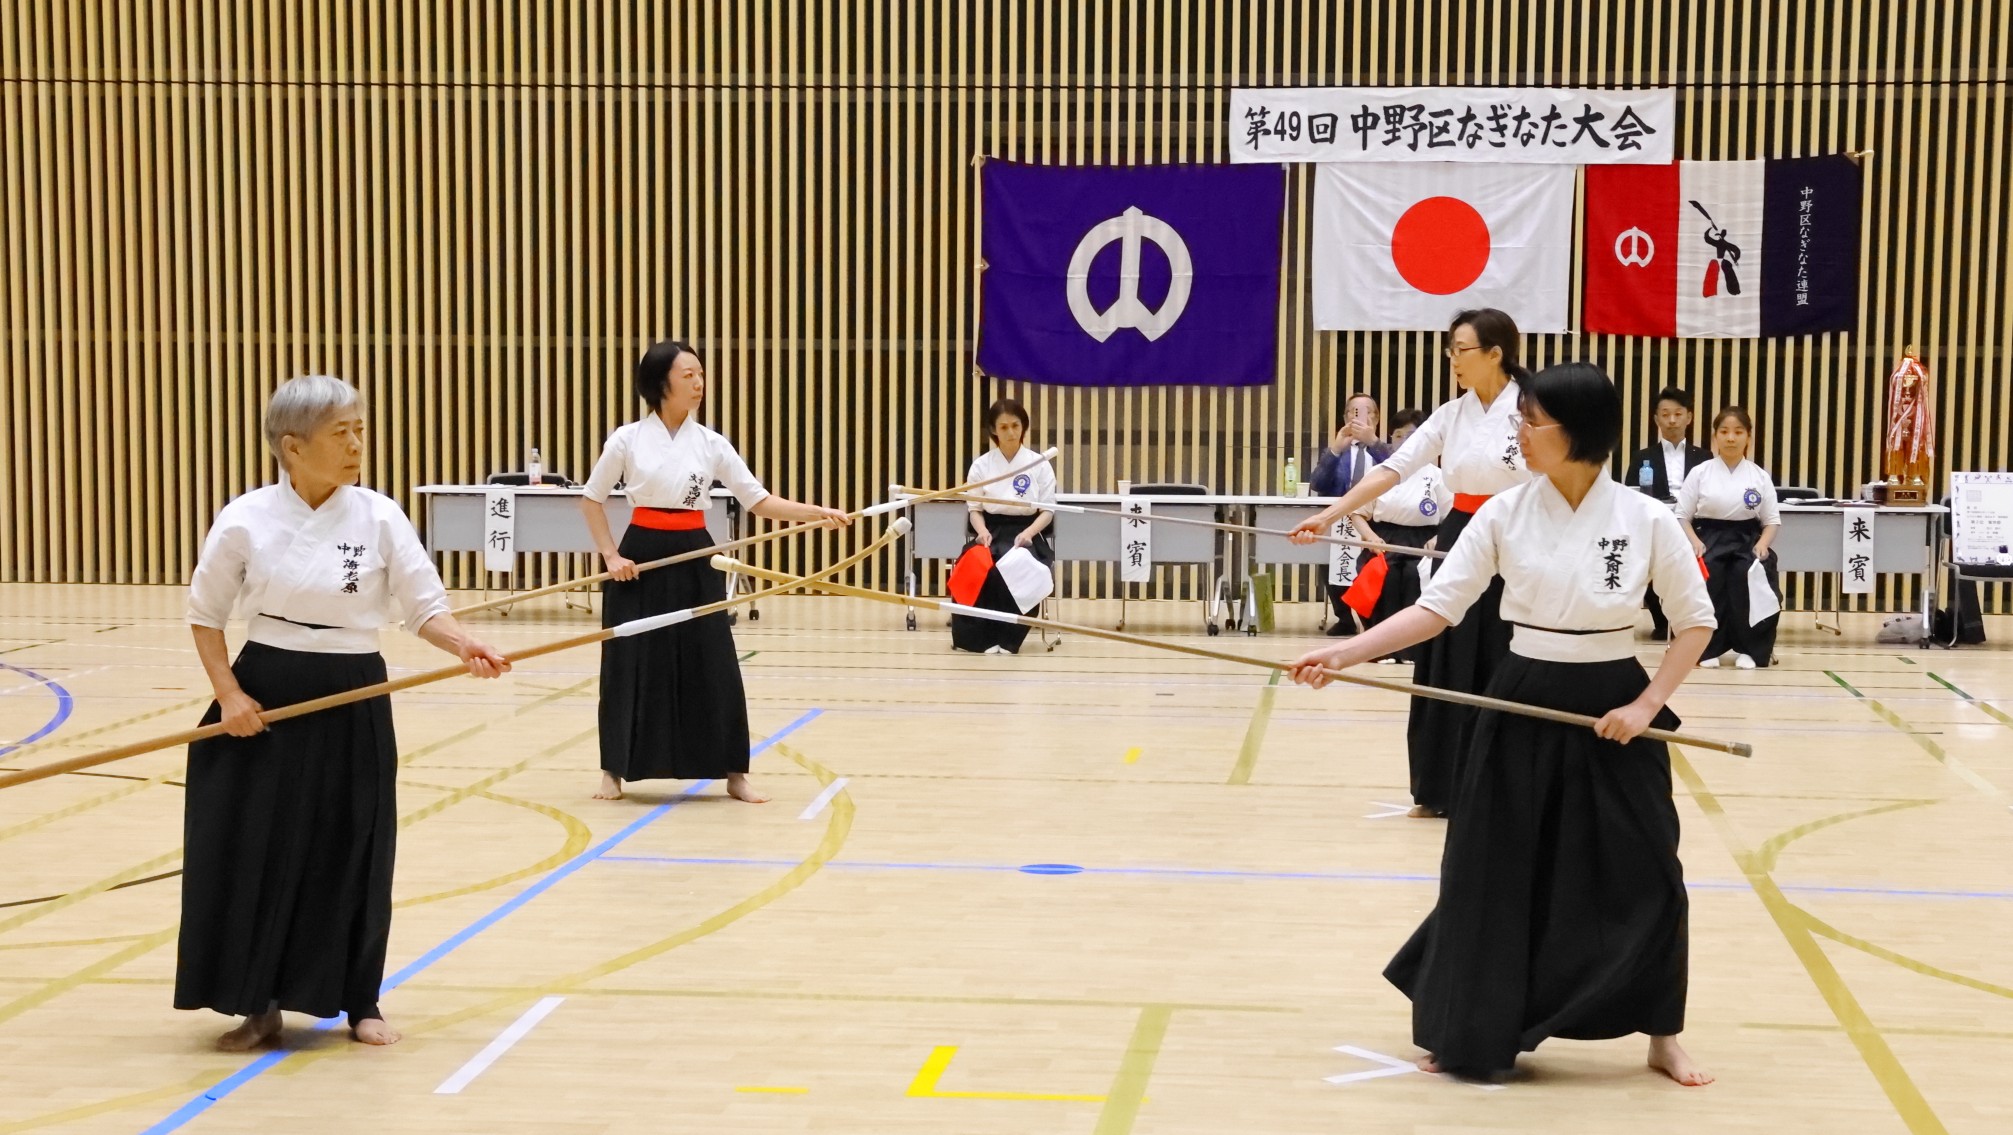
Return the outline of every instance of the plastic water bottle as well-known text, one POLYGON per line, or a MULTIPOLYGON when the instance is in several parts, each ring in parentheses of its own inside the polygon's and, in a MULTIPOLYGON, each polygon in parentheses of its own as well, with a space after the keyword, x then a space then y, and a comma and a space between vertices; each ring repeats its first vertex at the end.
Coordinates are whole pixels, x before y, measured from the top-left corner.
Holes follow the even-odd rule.
POLYGON ((1649 459, 1645 458, 1638 473, 1638 486, 1645 493, 1652 493, 1654 485, 1654 471, 1652 463, 1649 459))
POLYGON ((1299 485, 1300 481, 1296 458, 1290 456, 1286 459, 1282 475, 1280 492, 1283 497, 1297 497, 1299 493, 1299 485))
POLYGON ((542 468, 539 450, 535 445, 529 448, 529 454, 526 466, 528 486, 539 486, 542 482, 542 468))

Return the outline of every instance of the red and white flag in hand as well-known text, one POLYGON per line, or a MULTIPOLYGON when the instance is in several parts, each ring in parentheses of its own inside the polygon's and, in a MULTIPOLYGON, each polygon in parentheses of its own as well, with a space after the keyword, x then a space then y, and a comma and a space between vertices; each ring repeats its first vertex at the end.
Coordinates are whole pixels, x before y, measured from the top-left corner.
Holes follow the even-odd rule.
POLYGON ((1511 314, 1522 330, 1542 332, 1567 330, 1575 167, 1569 166, 1410 162, 1406 163, 1322 163, 1316 174, 1313 264, 1314 325, 1321 330, 1445 330, 1452 316, 1466 308, 1493 307, 1511 314))

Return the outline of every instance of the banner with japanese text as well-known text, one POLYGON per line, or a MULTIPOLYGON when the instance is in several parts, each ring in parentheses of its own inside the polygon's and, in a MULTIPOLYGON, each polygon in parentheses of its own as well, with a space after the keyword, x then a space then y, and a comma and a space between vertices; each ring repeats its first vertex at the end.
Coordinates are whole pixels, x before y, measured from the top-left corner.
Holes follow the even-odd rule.
POLYGON ((1673 161, 1677 98, 1673 89, 1593 90, 1542 88, 1414 87, 1394 88, 1318 87, 1310 88, 1236 88, 1231 92, 1229 131, 1233 163, 1453 161, 1583 165, 1612 164, 1667 164, 1673 161))

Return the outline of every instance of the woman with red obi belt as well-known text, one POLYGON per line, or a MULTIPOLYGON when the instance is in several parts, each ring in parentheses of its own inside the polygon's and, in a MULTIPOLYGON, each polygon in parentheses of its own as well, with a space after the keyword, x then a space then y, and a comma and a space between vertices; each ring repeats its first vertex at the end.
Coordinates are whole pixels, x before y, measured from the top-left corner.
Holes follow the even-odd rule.
MULTIPOLYGON (((1340 518, 1357 514, 1424 465, 1438 462, 1454 503, 1441 519, 1435 540, 1438 550, 1450 553, 1477 509, 1492 496, 1529 481, 1514 422, 1524 370, 1517 363, 1519 333, 1511 317, 1497 309, 1464 310, 1452 320, 1446 352, 1462 395, 1438 407, 1404 444, 1343 497, 1294 529, 1295 542, 1310 543, 1340 518)), ((1452 808, 1477 718, 1475 709, 1417 697, 1411 703, 1407 740, 1415 817, 1447 816, 1452 808)), ((1453 628, 1424 644, 1413 677, 1419 685, 1480 694, 1508 653, 1511 629, 1500 616, 1503 583, 1497 578, 1453 628)))
MULTIPOLYGON (((778 521, 846 526, 851 520, 839 510, 787 500, 765 490, 727 438, 696 420, 708 385, 704 367, 694 349, 676 341, 653 344, 638 364, 634 389, 651 413, 611 433, 587 483, 582 506, 588 528, 612 578, 604 584, 603 627, 724 600, 726 578, 703 557, 641 573, 636 565, 712 546, 704 523, 709 493, 716 479, 756 516, 778 521), (604 503, 621 482, 634 509, 619 546, 613 536, 604 503)), ((754 804, 767 801, 747 781, 751 749, 745 695, 732 634, 725 612, 603 643, 599 716, 602 781, 596 799, 620 799, 624 781, 646 779, 725 779, 728 795, 754 804)))

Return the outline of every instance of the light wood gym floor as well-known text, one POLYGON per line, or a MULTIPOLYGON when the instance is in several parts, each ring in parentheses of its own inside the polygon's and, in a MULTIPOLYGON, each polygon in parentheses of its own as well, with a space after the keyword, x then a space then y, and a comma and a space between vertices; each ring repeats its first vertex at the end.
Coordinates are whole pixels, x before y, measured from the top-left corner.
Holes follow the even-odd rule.
MULTIPOLYGON (((1685 867, 1693 889, 1689 1046, 1720 1082, 1684 1090, 1643 1069, 1643 1040, 1547 1043, 1498 1090, 1411 1072, 1408 1005, 1378 974, 1433 900, 1443 824, 1405 819, 1404 699, 1375 691, 1274 686, 1264 672, 1076 637, 1014 658, 952 655, 940 616, 905 634, 899 610, 848 599, 771 600, 739 627, 765 807, 656 782, 619 803, 594 802, 596 651, 547 656, 492 684, 459 679, 399 696, 401 837, 387 1013, 408 1039, 377 1051, 293 1017, 284 1049, 246 1058, 210 1050, 226 1019, 170 1009, 181 824, 179 749, 0 793, 0 1133, 160 1131, 1196 1133, 2005 1132, 2013 1129, 2013 810, 2013 620, 1991 620, 1992 646, 1949 652, 1873 646, 1877 617, 1847 617, 1842 640, 1788 615, 1779 669, 1699 672, 1674 702, 1689 731, 1754 742, 1754 759, 1678 750, 1685 867)), ((0 747, 0 767, 15 768, 194 725, 207 697, 173 587, 0 587, 0 747)), ((1282 658, 1315 643, 1313 607, 1282 609, 1280 634, 1202 639, 1191 605, 1134 605, 1130 629, 1282 658)), ((594 625, 550 598, 475 620, 498 645, 518 648, 594 625)), ((393 667, 439 666, 429 647, 388 632, 393 667)), ((1064 601, 1061 617, 1111 625, 1110 607, 1064 601)))

